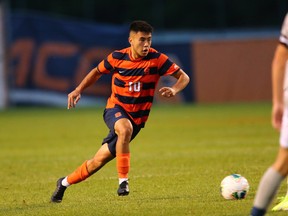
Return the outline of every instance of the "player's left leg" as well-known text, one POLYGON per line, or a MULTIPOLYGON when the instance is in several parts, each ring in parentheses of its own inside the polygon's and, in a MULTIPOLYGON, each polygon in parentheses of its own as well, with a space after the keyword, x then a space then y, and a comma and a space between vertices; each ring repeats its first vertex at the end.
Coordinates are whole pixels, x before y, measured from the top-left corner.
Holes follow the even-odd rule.
MULTIPOLYGON (((287 163, 288 159, 287 160, 288 154, 288 111, 287 106, 284 110, 282 121, 280 136, 280 142, 281 148, 279 151, 279 155, 277 158, 277 160, 274 165, 275 169, 279 171, 283 176, 286 176, 288 172, 288 167, 287 163)), ((273 207, 272 211, 282 211, 280 210, 287 211, 288 209, 288 191, 287 189, 286 196, 277 199, 281 201, 274 207, 273 207)))
MULTIPOLYGON (((263 176, 259 184, 255 199, 254 200, 254 206, 251 215, 253 216, 264 215, 268 207, 272 201, 282 181, 288 173, 288 115, 288 110, 286 107, 284 110, 281 128, 280 137, 280 145, 277 157, 272 167, 269 168, 263 176), (266 186, 269 185, 269 187, 266 186)), ((282 206, 278 206, 277 209, 282 210, 282 206)), ((275 210, 277 208, 272 208, 275 210)))
POLYGON ((288 170, 288 150, 280 146, 276 161, 274 162, 273 166, 268 169, 263 176, 259 184, 259 186, 257 190, 256 196, 254 200, 254 204, 253 208, 251 212, 251 216, 262 216, 265 214, 268 207, 272 201, 283 179, 287 176, 288 170), (266 186, 269 185, 269 187, 266 186))
POLYGON ((114 126, 115 132, 117 134, 116 151, 116 164, 118 173, 119 183, 119 187, 117 191, 118 195, 120 196, 124 196, 129 194, 128 179, 128 175, 130 168, 130 148, 129 146, 133 131, 133 126, 130 120, 126 118, 122 118, 117 121, 114 126))
POLYGON ((130 118, 124 109, 119 106, 115 106, 117 107, 106 109, 104 112, 104 120, 110 130, 108 135, 103 141, 103 143, 108 143, 108 147, 112 155, 116 156, 116 164, 118 173, 119 181, 119 187, 117 191, 119 196, 127 195, 129 194, 128 179, 128 175, 130 167, 130 143, 137 135, 141 129, 141 126, 137 126, 130 118))
MULTIPOLYGON (((281 147, 281 148, 278 155, 277 160, 274 165, 273 165, 275 169, 279 171, 283 176, 287 176, 288 172, 288 149, 281 147)), ((272 208, 272 211, 287 211, 288 209, 288 190, 285 197, 282 197, 281 201, 277 205, 272 208)))

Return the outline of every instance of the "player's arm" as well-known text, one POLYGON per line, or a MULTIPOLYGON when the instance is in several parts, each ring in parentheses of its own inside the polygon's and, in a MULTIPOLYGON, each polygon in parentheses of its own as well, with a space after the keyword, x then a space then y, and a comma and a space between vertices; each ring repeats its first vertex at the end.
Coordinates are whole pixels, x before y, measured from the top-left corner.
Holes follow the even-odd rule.
POLYGON ((177 80, 175 84, 171 87, 164 87, 160 88, 159 92, 160 92, 162 96, 167 97, 171 97, 175 96, 175 95, 186 87, 190 80, 189 76, 181 69, 180 69, 175 73, 171 75, 177 79, 177 80))
POLYGON ((75 89, 75 90, 68 94, 68 102, 67 109, 69 109, 75 106, 79 100, 80 100, 82 91, 94 83, 100 78, 102 74, 99 71, 97 67, 93 69, 92 69, 81 82, 75 89))
POLYGON ((281 44, 279 44, 276 48, 276 49, 272 63, 272 100, 273 104, 272 111, 272 125, 274 128, 279 130, 281 126, 284 105, 283 96, 283 88, 285 72, 286 63, 288 59, 288 49, 285 45, 281 44))

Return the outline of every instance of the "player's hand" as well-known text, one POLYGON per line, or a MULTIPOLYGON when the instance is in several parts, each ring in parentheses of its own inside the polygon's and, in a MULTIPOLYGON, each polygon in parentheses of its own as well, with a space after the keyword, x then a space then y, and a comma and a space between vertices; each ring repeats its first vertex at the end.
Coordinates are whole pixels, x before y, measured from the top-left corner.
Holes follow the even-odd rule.
POLYGON ((283 105, 279 104, 273 104, 272 111, 272 126, 279 131, 280 131, 282 123, 283 111, 283 105))
POLYGON ((162 87, 159 91, 162 96, 164 97, 171 98, 169 97, 174 97, 176 94, 176 92, 173 88, 169 87, 162 87))
POLYGON ((80 91, 79 91, 75 89, 76 90, 72 91, 69 95, 68 93, 68 102, 67 109, 74 108, 80 99, 81 97, 80 91))

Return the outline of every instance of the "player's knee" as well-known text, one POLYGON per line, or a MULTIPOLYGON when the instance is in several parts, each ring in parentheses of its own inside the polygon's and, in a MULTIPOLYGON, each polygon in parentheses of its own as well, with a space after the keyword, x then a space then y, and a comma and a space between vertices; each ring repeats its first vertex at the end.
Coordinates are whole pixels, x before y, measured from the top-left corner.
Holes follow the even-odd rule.
POLYGON ((129 120, 125 120, 120 122, 120 121, 119 119, 119 124, 115 125, 115 129, 116 133, 118 136, 127 137, 131 137, 133 132, 133 127, 130 121, 129 120))
POLYGON ((286 148, 282 148, 282 146, 279 150, 276 160, 273 165, 274 169, 278 171, 281 175, 286 176, 287 176, 288 172, 288 165, 287 167, 288 161, 288 150, 286 148))
POLYGON ((284 166, 280 164, 274 163, 273 166, 273 168, 283 176, 287 176, 288 172, 288 169, 284 166))
POLYGON ((131 137, 133 130, 133 128, 129 126, 124 127, 120 128, 117 132, 118 136, 129 137, 131 137))
POLYGON ((283 176, 287 176, 288 172, 287 162, 286 164, 282 162, 277 161, 273 164, 273 168, 283 176))

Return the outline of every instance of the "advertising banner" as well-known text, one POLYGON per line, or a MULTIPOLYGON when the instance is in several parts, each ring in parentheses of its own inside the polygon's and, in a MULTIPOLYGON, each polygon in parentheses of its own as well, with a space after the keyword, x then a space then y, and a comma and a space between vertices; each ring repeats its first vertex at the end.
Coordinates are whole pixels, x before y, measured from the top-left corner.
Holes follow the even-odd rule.
MULTIPOLYGON (((110 53, 115 50, 129 46, 128 39, 128 31, 129 25, 117 26, 102 24, 58 19, 34 14, 11 14, 11 31, 9 73, 8 81, 9 87, 9 101, 11 105, 30 105, 28 104, 59 106, 66 106, 67 94, 76 87, 89 71, 110 53)), ((84 92, 85 96, 81 100, 81 105, 96 105, 105 103, 110 93, 110 85, 111 75, 106 75, 101 77, 99 81, 84 92)), ((183 59, 178 63, 190 71, 189 59, 190 46, 186 44, 178 46, 168 44, 159 46, 161 50, 169 52, 177 59, 183 59)), ((181 101, 192 100, 190 89, 186 89, 181 101)))

